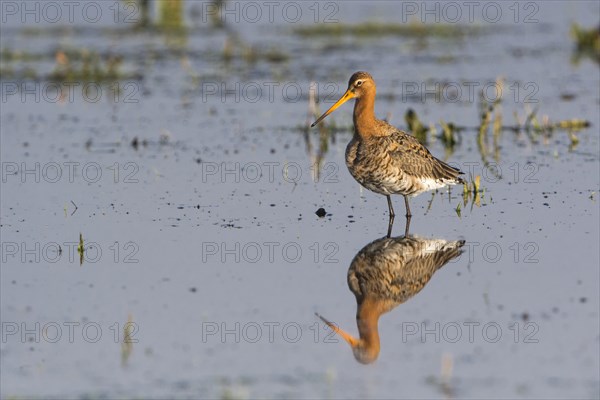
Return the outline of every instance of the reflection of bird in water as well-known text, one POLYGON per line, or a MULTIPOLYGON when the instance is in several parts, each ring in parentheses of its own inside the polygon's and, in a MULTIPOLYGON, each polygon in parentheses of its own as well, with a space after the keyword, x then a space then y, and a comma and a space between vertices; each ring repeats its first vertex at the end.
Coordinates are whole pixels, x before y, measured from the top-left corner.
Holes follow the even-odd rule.
POLYGON ((347 277, 349 287, 356 297, 357 305, 357 323, 359 338, 354 337, 319 315, 327 325, 349 343, 357 360, 365 364, 372 363, 377 359, 380 349, 380 342, 378 330, 378 320, 382 314, 390 311, 416 294, 426 285, 437 270, 461 254, 464 241, 448 241, 441 239, 424 239, 413 236, 408 237, 384 238, 373 241, 358 252, 350 266, 347 277))
POLYGON ((404 195, 407 223, 405 236, 408 232, 411 214, 408 199, 426 191, 437 189, 449 185, 462 184, 461 171, 436 158, 414 137, 375 117, 374 107, 376 92, 376 85, 371 75, 365 72, 356 72, 349 80, 348 89, 340 99, 310 126, 314 126, 349 99, 356 99, 353 112, 354 135, 346 150, 346 164, 352 176, 364 187, 387 197, 389 212, 388 237, 390 236, 395 214, 390 197, 391 193, 404 195))

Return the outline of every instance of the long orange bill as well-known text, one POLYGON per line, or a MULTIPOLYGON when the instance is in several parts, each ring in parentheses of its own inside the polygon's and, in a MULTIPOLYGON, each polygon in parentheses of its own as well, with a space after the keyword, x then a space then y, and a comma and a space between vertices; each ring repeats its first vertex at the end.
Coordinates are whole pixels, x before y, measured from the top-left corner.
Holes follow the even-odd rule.
POLYGON ((355 94, 353 93, 349 90, 347 90, 341 98, 322 115, 312 124, 311 123, 311 127, 313 127, 323 120, 323 119, 343 104, 349 100, 355 97, 355 94))
POLYGON ((344 339, 352 348, 356 347, 359 343, 359 340, 354 337, 340 328, 335 324, 324 318, 324 317, 317 313, 314 314, 317 316, 326 324, 336 333, 344 339))

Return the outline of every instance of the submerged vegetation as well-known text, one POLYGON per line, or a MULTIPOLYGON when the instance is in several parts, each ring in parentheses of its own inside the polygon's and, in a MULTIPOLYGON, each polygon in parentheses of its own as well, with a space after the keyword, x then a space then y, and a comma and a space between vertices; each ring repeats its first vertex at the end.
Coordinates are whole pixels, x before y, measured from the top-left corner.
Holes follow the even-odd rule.
POLYGON ((56 61, 56 65, 53 72, 47 77, 52 80, 67 81, 89 81, 100 82, 110 80, 116 80, 133 77, 123 74, 120 70, 122 60, 122 56, 111 55, 101 56, 95 52, 91 52, 86 49, 81 50, 57 51, 55 57, 56 61))
POLYGON ((80 266, 83 265, 85 249, 83 237, 81 233, 80 232, 79 239, 79 243, 77 249, 80 259, 80 266))
POLYGON ((229 63, 235 60, 241 60, 249 64, 252 64, 260 61, 264 61, 276 64, 288 61, 289 59, 289 55, 278 48, 274 47, 263 48, 259 46, 251 45, 246 43, 237 36, 230 35, 226 38, 222 53, 221 54, 222 59, 225 63, 229 63))
POLYGON ((365 23, 353 24, 336 23, 334 24, 316 24, 308 26, 297 27, 294 32, 299 35, 305 37, 328 36, 340 36, 344 35, 379 38, 383 36, 395 36, 419 38, 429 37, 450 38, 459 38, 464 36, 481 34, 483 27, 481 26, 461 24, 424 24, 420 22, 396 23, 364 22, 365 23))
POLYGON ((133 350, 133 345, 134 341, 133 336, 135 332, 135 326, 132 315, 129 313, 127 323, 124 324, 123 329, 123 340, 121 343, 121 364, 123 367, 127 366, 130 357, 133 350))
MULTIPOLYGON (((485 194, 485 190, 481 186, 481 179, 480 174, 472 178, 471 182, 468 182, 463 185, 463 203, 465 207, 469 204, 469 201, 471 201, 471 209, 474 205, 481 206, 481 201, 485 194)), ((457 208, 460 209, 460 202, 457 208)))
POLYGON ((409 108, 405 115, 405 121, 407 125, 408 129, 419 141, 421 143, 425 145, 427 144, 427 136, 428 128, 424 126, 413 109, 409 108))
POLYGON ((122 67, 124 58, 121 54, 111 53, 102 54, 86 48, 77 48, 59 49, 55 51, 54 56, 55 64, 51 72, 45 74, 32 67, 30 63, 38 64, 49 58, 44 54, 10 50, 5 47, 2 51, 2 63, 0 67, 0 76, 4 78, 30 80, 49 80, 63 82, 77 81, 82 82, 93 82, 97 83, 129 79, 138 80, 143 76, 137 72, 124 72, 122 67), (20 65, 20 69, 16 69, 14 64, 20 65))
POLYGON ((571 35, 575 42, 575 48, 574 61, 578 61, 583 56, 587 57, 600 64, 600 26, 588 29, 583 28, 579 24, 575 23, 571 27, 571 35))
MULTIPOLYGON (((193 29, 186 25, 185 17, 198 12, 198 7, 187 9, 185 0, 158 0, 154 2, 147 0, 122 0, 124 10, 118 17, 127 21, 113 26, 87 26, 81 30, 81 34, 94 35, 102 35, 110 38, 145 35, 151 38, 156 35, 163 37, 165 46, 154 47, 150 46, 140 54, 135 52, 114 50, 103 50, 90 46, 72 47, 61 44, 50 51, 35 51, 11 48, 3 45, 0 51, 0 77, 7 79, 69 81, 100 82, 130 79, 137 80, 143 79, 149 66, 157 60, 171 60, 180 61, 185 73, 198 78, 202 75, 192 68, 193 60, 213 60, 225 64, 229 73, 238 70, 242 73, 255 64, 262 62, 274 65, 285 63, 290 60, 290 54, 279 46, 250 43, 232 27, 225 27, 209 18, 208 25, 193 29), (218 40, 224 39, 222 48, 217 50, 210 48, 199 51, 189 49, 187 43, 190 35, 207 34, 219 35, 218 40), (44 68, 44 64, 54 59, 54 68, 49 72, 44 68)), ((25 28, 20 32, 24 35, 69 37, 79 32, 76 27, 48 26, 47 27, 25 28)), ((224 7, 225 1, 216 1, 211 6, 224 7)), ((213 17, 219 14, 212 12, 209 16, 213 17)))

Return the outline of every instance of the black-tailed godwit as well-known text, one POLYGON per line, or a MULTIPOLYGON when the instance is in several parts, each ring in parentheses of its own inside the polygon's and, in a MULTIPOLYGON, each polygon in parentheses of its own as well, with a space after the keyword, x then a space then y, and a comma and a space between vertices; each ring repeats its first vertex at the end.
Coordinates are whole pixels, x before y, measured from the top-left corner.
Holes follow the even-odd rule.
POLYGON ((350 79, 347 90, 341 98, 310 126, 313 127, 344 103, 351 99, 356 99, 353 112, 354 135, 346 149, 346 164, 352 176, 363 186, 372 191, 386 196, 389 210, 388 238, 390 236, 395 214, 390 195, 399 194, 404 196, 407 222, 405 235, 408 234, 411 214, 408 198, 430 190, 438 189, 447 185, 463 184, 464 180, 460 177, 461 171, 436 158, 413 136, 375 117, 374 108, 376 93, 376 86, 371 74, 364 72, 355 72, 350 79))

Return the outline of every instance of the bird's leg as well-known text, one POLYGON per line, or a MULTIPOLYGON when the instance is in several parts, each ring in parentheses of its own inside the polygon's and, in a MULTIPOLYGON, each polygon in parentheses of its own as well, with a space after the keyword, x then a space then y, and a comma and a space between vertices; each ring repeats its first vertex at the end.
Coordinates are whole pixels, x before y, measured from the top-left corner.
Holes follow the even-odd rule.
POLYGON ((406 212, 406 218, 409 219, 412 217, 409 205, 408 197, 405 194, 404 196, 406 212))
POLYGON ((389 209, 389 221, 387 237, 390 238, 391 236, 392 229, 395 216, 390 195, 386 195, 389 209))
POLYGON ((395 214, 393 208, 393 207, 390 195, 386 195, 389 209, 389 213, 390 219, 394 220, 395 214))
POLYGON ((408 199, 408 198, 405 194, 404 199, 405 199, 406 215, 406 222, 405 233, 405 237, 407 237, 409 233, 409 230, 411 218, 412 215, 411 214, 408 199))

